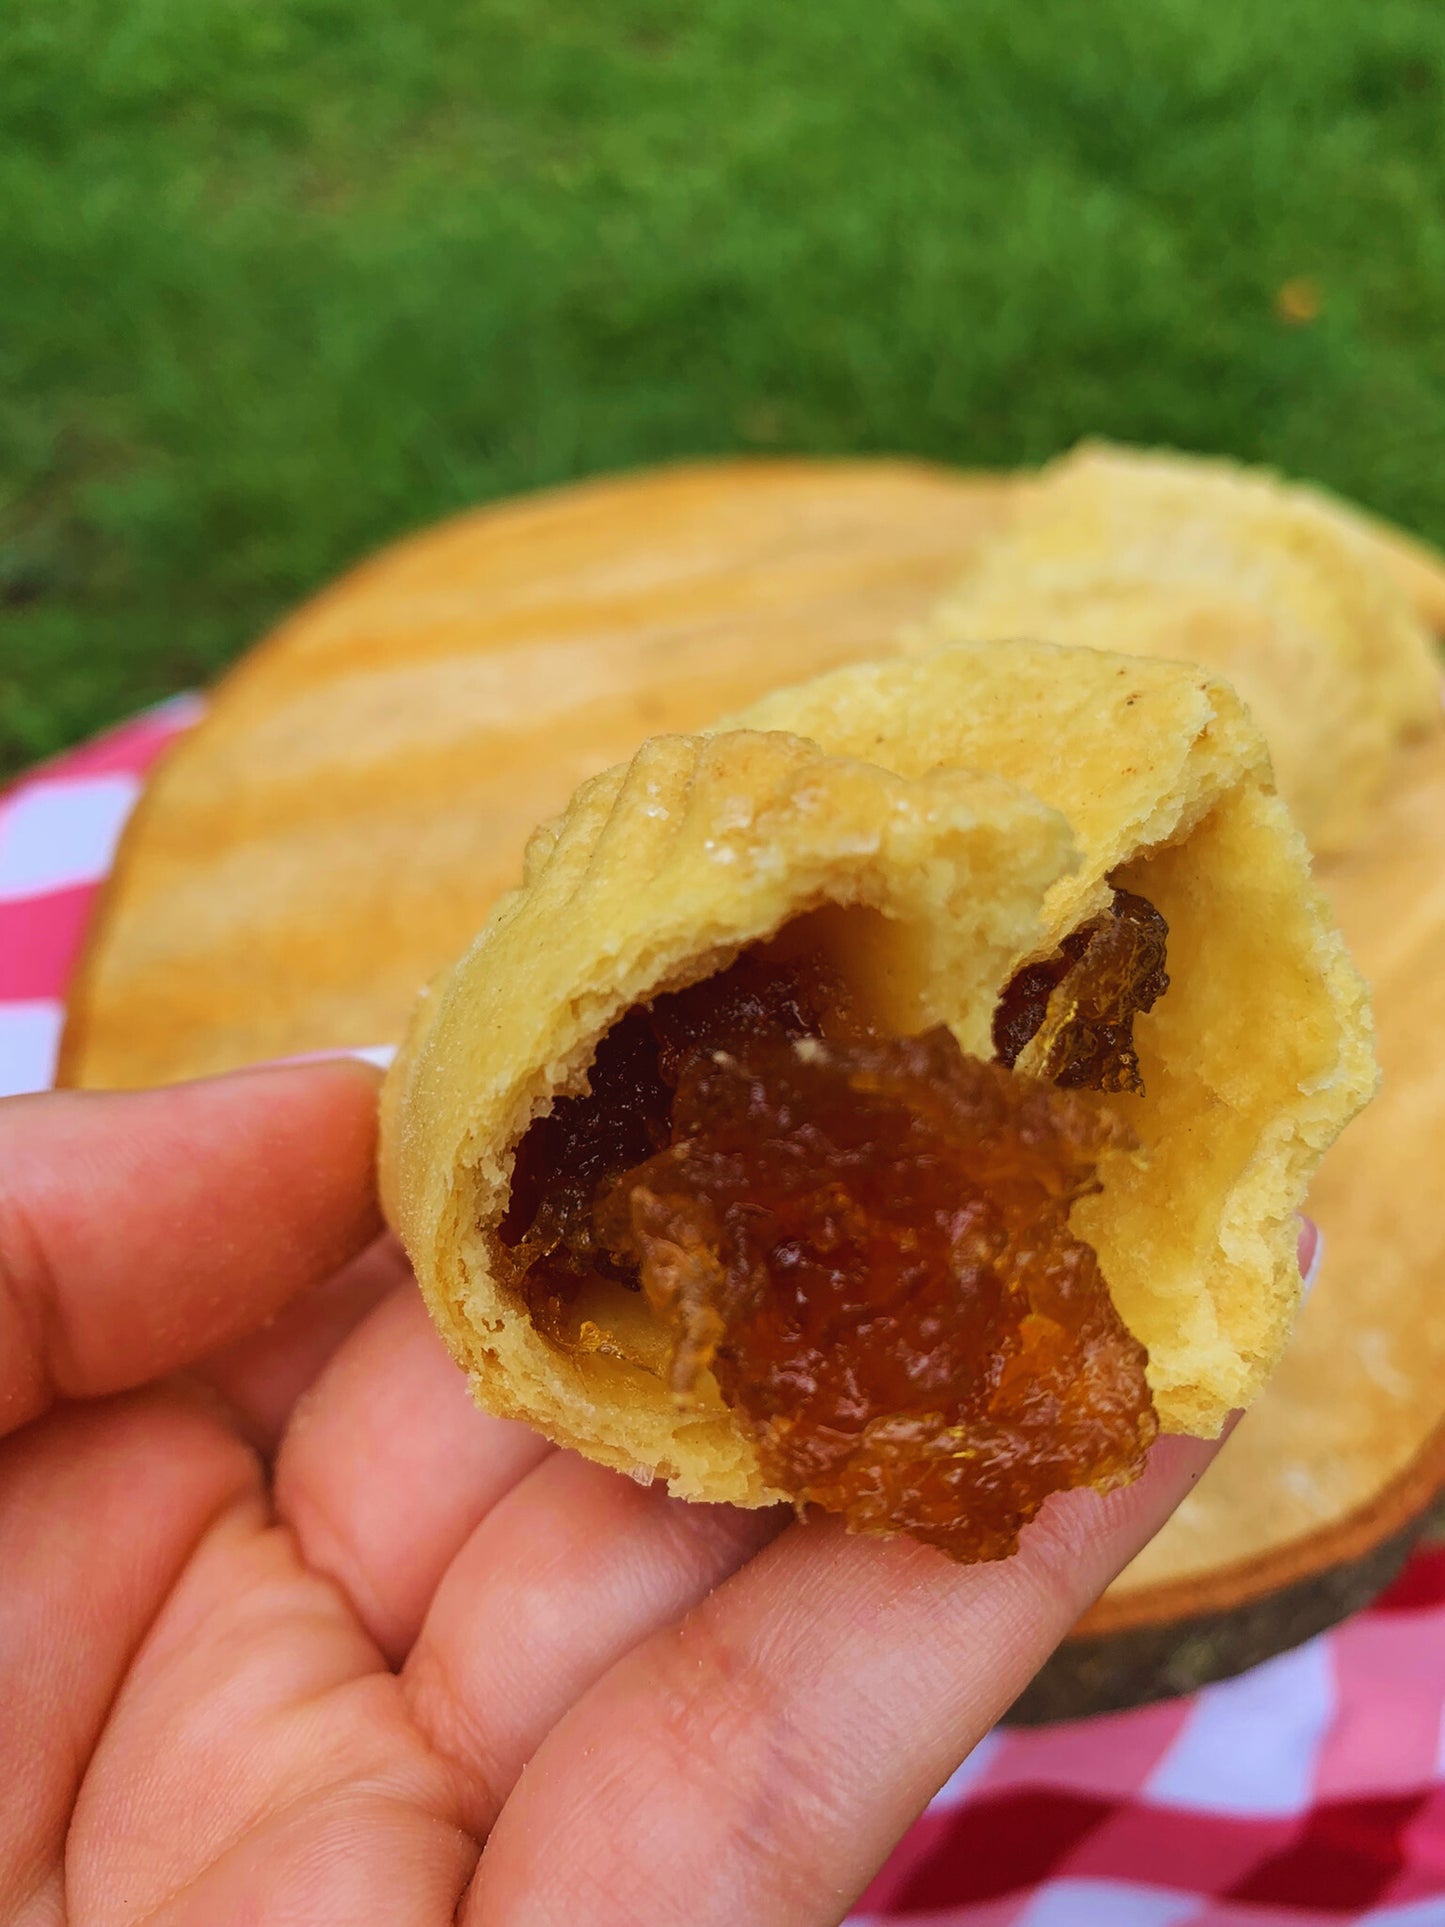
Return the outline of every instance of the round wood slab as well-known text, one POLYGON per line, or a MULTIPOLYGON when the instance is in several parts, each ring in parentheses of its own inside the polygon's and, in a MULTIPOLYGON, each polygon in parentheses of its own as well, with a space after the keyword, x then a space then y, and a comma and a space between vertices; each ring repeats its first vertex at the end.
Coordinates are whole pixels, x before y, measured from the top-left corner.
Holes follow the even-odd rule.
MULTIPOLYGON (((628 754, 646 733, 696 727, 770 689, 850 660, 886 653, 1006 521, 1017 484, 901 463, 746 462, 695 466, 583 485, 462 517, 385 551, 298 612, 221 683, 208 716, 164 761, 128 829, 72 1001, 61 1057, 67 1083, 136 1087, 292 1053, 394 1040, 419 985, 454 957, 516 874, 525 837, 588 774, 628 754)), ((1327 1238, 1322 1274, 1277 1377, 1182 1511, 1108 1592, 1016 1710, 1019 1718, 1061 1717, 1186 1689, 1296 1642, 1360 1603, 1388 1579, 1445 1478, 1445 1218, 1436 1195, 1445 1135, 1445 738, 1405 753, 1367 847, 1321 872, 1347 936, 1375 988, 1385 1089, 1327 1160, 1311 1204, 1327 1238)), ((1445 612, 1440 566, 1401 540, 1423 604, 1445 612)))

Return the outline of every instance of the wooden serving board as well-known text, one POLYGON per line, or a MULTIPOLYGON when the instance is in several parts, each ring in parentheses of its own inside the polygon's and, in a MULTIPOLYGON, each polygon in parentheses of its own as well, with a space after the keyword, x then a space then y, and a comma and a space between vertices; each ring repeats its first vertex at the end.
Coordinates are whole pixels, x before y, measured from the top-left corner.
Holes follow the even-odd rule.
POLYGON ((60 1065, 67 1082, 138 1086, 312 1049, 378 1044, 398 1037, 419 986, 462 950, 498 893, 516 880, 527 834, 564 805, 579 780, 627 756, 648 733, 697 728, 775 687, 888 649, 902 625, 918 620, 1005 517, 1012 485, 903 463, 755 463, 686 467, 574 487, 460 517, 385 551, 301 609, 221 682, 205 721, 163 762, 129 827, 70 1008, 60 1065))
MULTIPOLYGON (((1018 483, 901 463, 750 462, 695 466, 580 486, 462 517, 384 552, 295 614, 220 685, 206 720, 165 759, 127 832, 72 1001, 61 1057, 67 1083, 134 1087, 313 1049, 380 1044, 396 1037, 418 986, 454 957, 516 874, 525 837, 588 774, 628 754, 649 732, 697 727, 775 687, 847 661, 887 653, 1007 520, 1018 483)), ((1385 1091, 1326 1161, 1312 1204, 1327 1237, 1324 1269, 1278 1376, 1179 1515, 1104 1597, 1019 1710, 1031 1718, 1131 1702, 1227 1673, 1331 1622, 1383 1583, 1445 1477, 1445 1214, 1436 1195, 1445 1137, 1445 738, 1404 753, 1367 847, 1322 873, 1347 936, 1376 991, 1385 1091)), ((1423 603, 1445 611, 1445 569, 1403 544, 1423 603)))

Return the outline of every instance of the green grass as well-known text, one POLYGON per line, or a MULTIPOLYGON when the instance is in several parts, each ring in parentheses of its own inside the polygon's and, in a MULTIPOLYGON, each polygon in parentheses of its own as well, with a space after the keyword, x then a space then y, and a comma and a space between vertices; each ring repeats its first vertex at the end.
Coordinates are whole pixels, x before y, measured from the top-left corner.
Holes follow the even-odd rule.
POLYGON ((580 474, 708 450, 905 451, 972 464, 1029 462, 1090 431, 1231 452, 1319 478, 1437 538, 1445 538, 1445 22, 1438 0, 1066 0, 697 0, 123 0, 8 0, 0 13, 0 762, 15 766, 220 665, 292 601, 381 540, 460 505, 580 474), (1303 327, 1276 318, 1275 291, 1295 276, 1318 283, 1322 312, 1303 327))

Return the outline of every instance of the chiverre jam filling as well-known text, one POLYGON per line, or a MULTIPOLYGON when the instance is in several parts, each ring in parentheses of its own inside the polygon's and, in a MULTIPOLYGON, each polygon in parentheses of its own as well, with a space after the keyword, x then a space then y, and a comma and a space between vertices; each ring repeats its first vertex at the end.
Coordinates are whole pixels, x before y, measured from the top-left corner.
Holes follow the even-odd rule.
POLYGON ((673 1142, 673 1097, 684 1065, 692 1056, 784 1039, 866 1034, 842 979, 817 956, 786 957, 774 945, 758 945, 741 953, 729 968, 680 992, 663 995, 626 1013, 601 1039, 588 1074, 588 1094, 556 1100, 550 1113, 531 1124, 517 1148, 508 1207, 498 1233, 524 1291, 534 1323, 549 1337, 564 1333, 571 1303, 584 1283, 596 1275, 639 1288, 636 1263, 616 1261, 597 1236, 596 1211, 602 1194, 618 1177, 673 1142))
POLYGON ((1138 1088, 1131 1019, 1162 993, 1164 920, 1143 900, 1117 892, 1114 917, 1094 920, 1064 942, 1049 990, 1012 981, 1013 1022, 993 1064, 966 1056, 946 1028, 908 1039, 876 1034, 821 957, 758 944, 712 978, 630 1010, 598 1045, 586 1095, 562 1099, 522 1137, 500 1245, 539 1332, 565 1345, 577 1295, 599 1279, 641 1290, 671 1340, 670 1386, 685 1401, 706 1371, 754 1439, 765 1478, 796 1501, 842 1513, 854 1530, 910 1533, 964 1560, 1003 1557, 1051 1492, 1085 1484, 1104 1490, 1137 1475, 1157 1427, 1145 1377, 1146 1355, 1115 1312, 1093 1249, 1068 1231, 1070 1205, 1096 1188, 1100 1154, 1131 1142, 1128 1126, 1090 1097, 1008 1068, 1030 1037, 1048 1025, 1048 1057, 1076 1084, 1111 1090, 1138 1088), (1067 985, 1065 1023, 1048 991, 1067 985), (1121 943, 1103 925, 1128 926, 1121 943))

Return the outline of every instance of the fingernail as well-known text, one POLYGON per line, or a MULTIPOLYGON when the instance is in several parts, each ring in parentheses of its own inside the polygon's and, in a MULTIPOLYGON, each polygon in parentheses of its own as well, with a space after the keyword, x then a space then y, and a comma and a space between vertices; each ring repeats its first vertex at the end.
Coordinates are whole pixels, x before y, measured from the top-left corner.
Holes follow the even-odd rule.
POLYGON ((1298 1262, 1302 1277, 1301 1302, 1309 1295, 1319 1275, 1325 1247, 1324 1235, 1313 1220, 1303 1214, 1298 1214, 1299 1226, 1297 1248, 1298 1262))
POLYGON ((286 1067, 349 1059, 365 1062, 381 1069, 388 1068, 396 1056, 397 1046, 392 1043, 378 1046, 334 1048, 270 1059, 258 1064, 254 1068, 267 1068, 286 1067))

